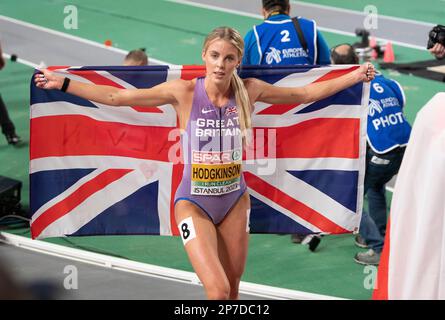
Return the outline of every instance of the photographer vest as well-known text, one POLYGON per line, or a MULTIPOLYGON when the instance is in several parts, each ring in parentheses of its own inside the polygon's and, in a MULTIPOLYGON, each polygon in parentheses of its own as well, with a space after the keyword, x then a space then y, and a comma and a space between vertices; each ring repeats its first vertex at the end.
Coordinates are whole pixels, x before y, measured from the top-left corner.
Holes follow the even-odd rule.
POLYGON ((368 111, 367 136, 369 144, 373 151, 380 154, 388 152, 398 147, 405 146, 408 142, 411 130, 411 126, 407 121, 403 113, 403 107, 405 103, 405 97, 402 89, 396 81, 387 79, 382 75, 376 75, 375 79, 371 81, 371 87, 368 111))

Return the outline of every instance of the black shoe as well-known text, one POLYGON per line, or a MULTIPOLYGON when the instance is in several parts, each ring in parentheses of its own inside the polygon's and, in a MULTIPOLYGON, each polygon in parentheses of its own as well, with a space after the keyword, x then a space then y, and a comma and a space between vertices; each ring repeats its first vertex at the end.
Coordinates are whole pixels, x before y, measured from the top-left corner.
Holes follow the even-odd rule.
POLYGON ((314 252, 320 243, 321 242, 321 238, 317 236, 314 236, 309 243, 309 250, 313 252, 314 252))
POLYGON ((321 241, 321 236, 312 234, 307 236, 306 237, 303 241, 302 244, 308 244, 309 248, 310 251, 314 252, 320 243, 321 241))
POLYGON ((6 139, 8 143, 9 144, 14 145, 18 144, 21 140, 19 136, 18 136, 14 133, 10 134, 5 134, 6 139))

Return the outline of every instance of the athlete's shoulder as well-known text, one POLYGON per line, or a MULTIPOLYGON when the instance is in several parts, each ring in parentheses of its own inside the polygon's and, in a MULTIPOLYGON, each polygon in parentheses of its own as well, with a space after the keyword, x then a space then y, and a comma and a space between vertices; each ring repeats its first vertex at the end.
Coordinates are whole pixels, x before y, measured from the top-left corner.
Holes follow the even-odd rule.
POLYGON ((185 91, 193 91, 195 87, 196 81, 196 79, 190 80, 178 79, 174 79, 176 80, 171 80, 168 82, 170 86, 174 87, 178 90, 185 91))
POLYGON ((244 79, 243 80, 244 84, 247 90, 252 89, 257 86, 260 85, 264 82, 256 78, 246 78, 244 79))
POLYGON ((253 101, 255 101, 262 91, 265 90, 265 85, 267 85, 267 83, 263 81, 256 78, 245 78, 247 79, 243 79, 244 84, 247 91, 250 97, 253 101))

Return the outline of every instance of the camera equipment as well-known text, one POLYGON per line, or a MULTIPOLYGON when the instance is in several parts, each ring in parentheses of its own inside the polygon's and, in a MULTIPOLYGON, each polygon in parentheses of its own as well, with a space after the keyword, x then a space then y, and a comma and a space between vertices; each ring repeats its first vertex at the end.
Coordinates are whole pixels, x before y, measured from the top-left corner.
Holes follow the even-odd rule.
POLYGON ((360 28, 357 28, 355 31, 356 36, 358 36, 362 37, 360 42, 355 43, 352 45, 356 48, 364 48, 369 47, 369 36, 370 34, 368 30, 360 28))
POLYGON ((357 42, 352 45, 354 49, 360 60, 360 63, 371 60, 372 53, 373 47, 372 49, 369 45, 369 36, 370 34, 368 30, 360 28, 355 29, 355 34, 360 37, 361 37, 361 42, 357 42))
POLYGON ((22 182, 16 180, 2 176, 0 176, 0 217, 11 214, 21 213, 21 204, 20 206, 22 182))
POLYGON ((374 59, 383 57, 386 47, 379 44, 374 40, 371 44, 370 37, 370 33, 368 30, 361 28, 357 28, 354 33, 361 38, 361 42, 357 42, 352 45, 355 51, 359 58, 361 63, 374 59))
POLYGON ((429 33, 429 37, 428 41, 427 48, 428 49, 432 48, 436 43, 438 43, 444 46, 445 46, 445 26, 443 25, 436 25, 429 33))

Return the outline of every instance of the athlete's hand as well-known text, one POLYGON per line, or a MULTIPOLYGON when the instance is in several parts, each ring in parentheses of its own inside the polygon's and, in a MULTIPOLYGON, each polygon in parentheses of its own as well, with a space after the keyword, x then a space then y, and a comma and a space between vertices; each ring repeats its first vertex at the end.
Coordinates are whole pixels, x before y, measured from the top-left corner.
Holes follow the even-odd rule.
POLYGON ((441 45, 440 43, 436 43, 431 49, 428 50, 438 59, 441 59, 445 57, 445 46, 441 45))
POLYGON ((358 74, 360 81, 367 82, 369 82, 375 78, 375 69, 372 63, 367 62, 363 64, 362 64, 359 69, 355 70, 358 74))
POLYGON ((60 90, 62 87, 64 79, 64 77, 56 75, 56 74, 46 69, 38 70, 42 73, 39 73, 35 74, 34 81, 37 87, 44 89, 56 89, 60 90))

